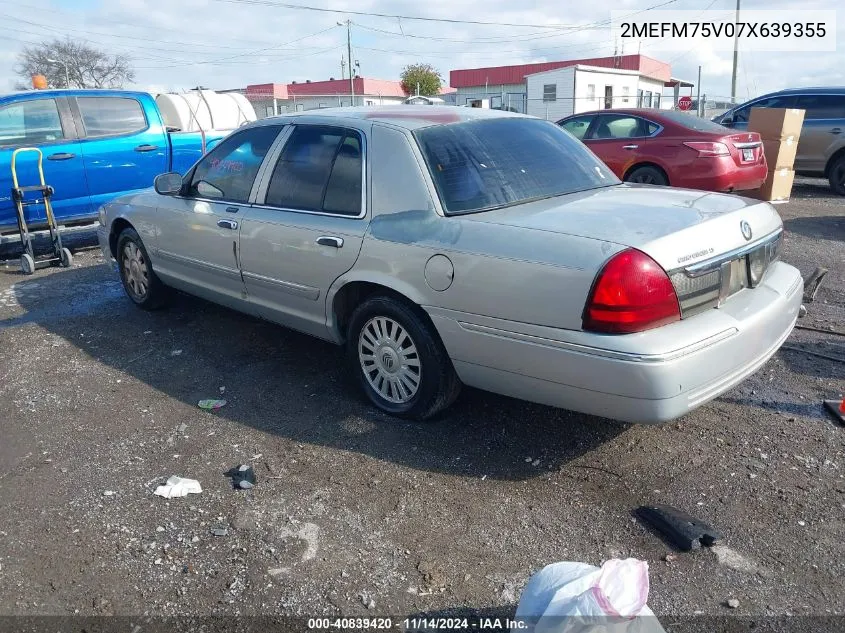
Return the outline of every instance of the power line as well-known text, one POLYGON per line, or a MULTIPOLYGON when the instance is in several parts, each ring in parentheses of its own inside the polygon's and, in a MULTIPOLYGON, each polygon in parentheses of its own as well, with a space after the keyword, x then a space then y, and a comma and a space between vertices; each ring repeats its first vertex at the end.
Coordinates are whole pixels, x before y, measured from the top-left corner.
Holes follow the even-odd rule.
MULTIPOLYGON (((522 24, 503 22, 424 17, 361 11, 326 8, 277 2, 270 0, 215 0, 213 1, 235 4, 257 5, 296 10, 375 17, 441 23, 493 26, 518 27, 552 29, 579 29, 580 25, 552 24, 522 24)), ((637 12, 639 13, 676 3, 679 0, 668 0, 637 12)))

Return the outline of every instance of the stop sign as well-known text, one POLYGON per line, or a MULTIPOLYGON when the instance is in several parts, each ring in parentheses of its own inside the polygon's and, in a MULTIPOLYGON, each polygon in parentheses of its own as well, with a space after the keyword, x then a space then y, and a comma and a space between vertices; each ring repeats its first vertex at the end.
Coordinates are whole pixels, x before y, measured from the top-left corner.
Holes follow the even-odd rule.
POLYGON ((682 96, 678 101, 678 109, 685 111, 692 109, 693 102, 691 96, 682 96))

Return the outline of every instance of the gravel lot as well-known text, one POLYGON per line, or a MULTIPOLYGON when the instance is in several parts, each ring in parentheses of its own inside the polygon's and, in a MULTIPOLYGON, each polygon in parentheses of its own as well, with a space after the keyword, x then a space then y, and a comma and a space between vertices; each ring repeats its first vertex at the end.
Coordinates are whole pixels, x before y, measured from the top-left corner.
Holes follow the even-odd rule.
MULTIPOLYGON (((673 618, 694 615, 845 615, 845 430, 822 411, 821 400, 843 397, 845 363, 783 349, 749 381, 675 424, 634 427, 466 389, 453 409, 438 422, 422 425, 396 421, 369 408, 345 375, 340 349, 186 296, 155 314, 137 310, 124 296, 118 277, 95 249, 78 250, 73 269, 46 269, 29 278, 19 274, 16 259, 0 264, 0 615, 392 615, 466 613, 511 616, 527 578, 548 563, 569 560, 599 564, 611 557, 637 557, 650 564, 649 604, 666 626, 673 618), (676 505, 710 522, 725 534, 724 548, 664 558, 674 550, 632 517, 632 510, 648 501, 676 505), (199 479, 203 493, 171 501, 152 495, 153 488, 170 474, 199 479), (254 464, 259 484, 250 491, 235 491, 222 473, 241 462, 254 464), (222 395, 229 403, 216 413, 199 410, 196 401, 222 395), (735 597, 740 607, 729 610, 725 602, 735 597)), ((807 275, 819 264, 831 270, 802 324, 825 331, 796 330, 787 345, 845 359, 845 316, 845 199, 833 197, 820 181, 801 180, 790 203, 779 207, 787 229, 785 258, 807 275)))

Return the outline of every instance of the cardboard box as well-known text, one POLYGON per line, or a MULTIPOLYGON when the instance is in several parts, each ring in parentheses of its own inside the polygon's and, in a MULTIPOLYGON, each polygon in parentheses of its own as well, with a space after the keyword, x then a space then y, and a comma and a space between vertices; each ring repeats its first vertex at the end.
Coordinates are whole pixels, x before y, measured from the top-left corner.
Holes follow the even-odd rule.
POLYGON ((760 189, 743 193, 743 195, 765 201, 774 202, 785 202, 789 200, 794 178, 794 171, 790 168, 770 168, 768 175, 766 180, 760 189))
POLYGON ((763 140, 763 146, 764 152, 769 169, 772 170, 780 168, 793 168, 798 146, 798 141, 790 137, 783 141, 771 140, 763 140))
POLYGON ((751 132, 758 132, 763 140, 786 140, 791 136, 797 142, 800 137, 805 111, 800 109, 772 108, 751 108, 747 129, 751 132))

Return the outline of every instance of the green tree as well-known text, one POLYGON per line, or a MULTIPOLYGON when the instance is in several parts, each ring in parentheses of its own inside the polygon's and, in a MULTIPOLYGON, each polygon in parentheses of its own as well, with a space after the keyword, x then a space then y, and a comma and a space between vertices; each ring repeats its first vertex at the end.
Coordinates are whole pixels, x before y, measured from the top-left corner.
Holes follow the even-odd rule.
POLYGON ((419 94, 425 96, 435 96, 439 95, 443 80, 438 71, 429 64, 412 64, 405 67, 400 75, 401 85, 404 92, 408 95, 414 95, 419 94))
POLYGON ((49 86, 55 88, 122 88, 124 84, 134 80, 135 74, 128 57, 120 54, 112 55, 81 42, 68 38, 42 42, 36 45, 25 47, 19 55, 14 70, 23 80, 19 85, 23 87, 28 87, 31 77, 40 73, 47 78, 49 86))

